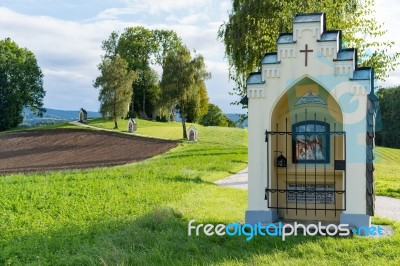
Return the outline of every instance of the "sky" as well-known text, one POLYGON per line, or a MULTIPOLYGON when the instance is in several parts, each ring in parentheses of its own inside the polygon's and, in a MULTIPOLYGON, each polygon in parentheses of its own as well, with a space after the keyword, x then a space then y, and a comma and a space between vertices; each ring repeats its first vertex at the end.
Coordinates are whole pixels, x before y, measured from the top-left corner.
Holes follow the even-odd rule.
MULTIPOLYGON (((228 13, 231 8, 231 0, 84 0, 0 0, 0 40, 9 37, 21 47, 25 47, 34 53, 44 74, 44 87, 46 94, 43 105, 48 108, 67 110, 77 110, 82 107, 91 111, 97 111, 99 107, 97 90, 92 85, 94 80, 99 74, 97 67, 101 60, 102 51, 101 46, 102 41, 108 38, 112 31, 122 32, 127 27, 140 25, 150 29, 166 29, 176 31, 188 47, 203 55, 206 60, 207 70, 212 73, 212 78, 206 82, 210 102, 217 104, 226 113, 244 113, 243 108, 229 104, 238 98, 229 94, 235 84, 228 77, 228 64, 224 54, 224 47, 222 42, 217 39, 217 33, 220 26, 223 22, 228 20, 228 13)), ((400 7, 400 2, 396 0, 376 0, 376 16, 379 22, 384 23, 384 28, 389 32, 383 37, 395 41, 400 48, 400 35, 397 30, 399 25, 396 12, 400 7)), ((392 86, 400 84, 400 69, 396 69, 385 82, 377 82, 382 86, 392 86)))

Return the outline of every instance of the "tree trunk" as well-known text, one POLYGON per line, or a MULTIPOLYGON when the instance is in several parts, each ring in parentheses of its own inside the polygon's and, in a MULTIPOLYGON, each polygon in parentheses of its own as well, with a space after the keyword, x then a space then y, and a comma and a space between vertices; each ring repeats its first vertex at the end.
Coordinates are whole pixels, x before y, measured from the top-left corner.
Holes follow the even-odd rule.
POLYGON ((117 121, 118 117, 117 119, 116 107, 116 103, 117 99, 116 100, 116 95, 114 92, 114 100, 113 107, 114 107, 113 111, 114 125, 115 123, 114 129, 118 129, 117 121))
POLYGON ((184 108, 182 104, 181 107, 180 113, 182 122, 183 134, 183 139, 187 139, 186 124, 186 118, 184 108))
POLYGON ((143 90, 143 113, 146 114, 145 106, 146 94, 146 87, 144 83, 144 69, 141 74, 142 74, 142 78, 143 90))
POLYGON ((146 103, 146 92, 144 87, 143 89, 143 103, 142 107, 143 105, 143 110, 142 110, 145 115, 146 113, 145 105, 146 103))

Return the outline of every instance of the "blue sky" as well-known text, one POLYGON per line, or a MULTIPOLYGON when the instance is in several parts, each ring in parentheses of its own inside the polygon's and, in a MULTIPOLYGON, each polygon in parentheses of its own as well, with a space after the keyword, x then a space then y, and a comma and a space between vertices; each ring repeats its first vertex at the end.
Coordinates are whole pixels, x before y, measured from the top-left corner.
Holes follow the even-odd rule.
MULTIPOLYGON (((228 11, 231 5, 231 0, 216 1, 211 0, 84 0, 0 0, 0 40, 9 37, 20 45, 34 52, 45 75, 44 86, 47 93, 44 103, 45 107, 68 110, 76 110, 83 106, 88 110, 97 111, 99 105, 97 100, 98 92, 91 84, 98 74, 97 65, 100 61, 101 52, 101 42, 107 38, 112 31, 123 31, 125 27, 141 25, 150 29, 158 28, 175 30, 178 34, 189 47, 204 55, 208 71, 212 73, 212 79, 206 82, 210 101, 220 106, 225 113, 244 113, 240 107, 230 105, 236 98, 228 94, 234 84, 228 80, 228 66, 225 58, 223 45, 217 38, 217 32, 220 25, 228 19, 228 11)), ((385 27, 388 31, 388 36, 398 44, 400 43, 396 13, 400 6, 397 0, 378 0, 376 6, 376 13, 379 21, 385 23, 385 27)), ((378 85, 388 86, 400 84, 400 70, 391 73, 387 81, 378 85)))

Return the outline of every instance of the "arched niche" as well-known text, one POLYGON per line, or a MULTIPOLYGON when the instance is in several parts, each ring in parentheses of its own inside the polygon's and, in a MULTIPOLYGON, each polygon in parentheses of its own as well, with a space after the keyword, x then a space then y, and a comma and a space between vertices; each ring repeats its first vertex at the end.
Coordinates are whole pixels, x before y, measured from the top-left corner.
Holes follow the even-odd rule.
POLYGON ((299 196, 297 198, 287 192, 287 190, 304 186, 314 187, 319 189, 324 188, 340 191, 344 190, 344 171, 335 171, 335 163, 345 160, 345 138, 343 133, 343 116, 341 108, 329 90, 311 78, 306 76, 291 85, 281 95, 274 106, 271 117, 269 144, 270 164, 269 183, 272 188, 276 189, 276 193, 270 193, 270 202, 285 210, 278 211, 279 216, 284 219, 301 219, 337 220, 341 211, 329 212, 325 214, 324 210, 306 211, 307 205, 311 204, 318 209, 330 208, 339 210, 343 208, 344 200, 343 193, 323 194, 329 196, 329 199, 324 198, 324 204, 317 200, 317 193, 311 195, 315 195, 315 200, 308 200, 299 196), (287 160, 287 165, 284 169, 277 167, 276 160, 281 153, 287 160), (297 199, 296 205, 293 199, 297 199))

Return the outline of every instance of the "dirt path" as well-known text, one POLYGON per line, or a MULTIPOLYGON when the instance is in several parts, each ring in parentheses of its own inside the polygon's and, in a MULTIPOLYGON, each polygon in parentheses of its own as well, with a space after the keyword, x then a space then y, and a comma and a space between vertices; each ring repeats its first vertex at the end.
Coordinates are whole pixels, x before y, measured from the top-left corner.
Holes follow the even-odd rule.
POLYGON ((97 167, 118 165, 146 159, 165 152, 177 145, 176 141, 146 138, 104 131, 77 129, 54 129, 52 130, 33 130, 0 134, 0 174, 8 173, 41 171, 97 167))

